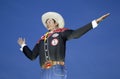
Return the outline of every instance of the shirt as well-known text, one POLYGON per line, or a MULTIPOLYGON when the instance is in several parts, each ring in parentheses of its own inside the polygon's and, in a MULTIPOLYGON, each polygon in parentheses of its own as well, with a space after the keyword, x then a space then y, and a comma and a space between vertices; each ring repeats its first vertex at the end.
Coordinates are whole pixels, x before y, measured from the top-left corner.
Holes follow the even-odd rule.
POLYGON ((95 20, 87 24, 82 27, 79 28, 75 30, 68 29, 66 28, 60 28, 55 30, 51 33, 47 32, 45 35, 44 34, 35 46, 34 46, 33 50, 29 49, 29 47, 25 44, 22 45, 21 50, 29 59, 33 60, 37 58, 38 55, 39 57, 41 67, 45 62, 50 60, 55 61, 65 61, 65 56, 66 52, 65 54, 66 48, 66 41, 71 40, 69 39, 74 39, 79 38, 87 32, 92 29, 96 27, 97 27, 98 24, 97 24, 95 20))

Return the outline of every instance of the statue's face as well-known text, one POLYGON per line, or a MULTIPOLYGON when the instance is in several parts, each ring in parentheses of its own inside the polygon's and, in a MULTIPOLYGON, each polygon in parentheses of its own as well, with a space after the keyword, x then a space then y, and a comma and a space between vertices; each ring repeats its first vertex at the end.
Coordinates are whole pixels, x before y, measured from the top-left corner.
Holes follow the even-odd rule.
POLYGON ((46 20, 47 29, 51 31, 52 31, 58 28, 58 24, 54 19, 50 18, 46 20))

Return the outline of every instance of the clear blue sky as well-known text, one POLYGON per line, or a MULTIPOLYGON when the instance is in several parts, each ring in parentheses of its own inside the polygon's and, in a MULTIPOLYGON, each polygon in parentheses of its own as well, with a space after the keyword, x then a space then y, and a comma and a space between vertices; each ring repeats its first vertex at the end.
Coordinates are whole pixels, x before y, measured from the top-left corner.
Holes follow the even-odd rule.
POLYGON ((17 41, 18 37, 25 37, 27 42, 27 45, 32 49, 41 36, 47 31, 43 25, 41 21, 41 15, 46 12, 49 11, 55 11, 60 13, 64 17, 65 21, 65 27, 72 29, 76 29, 88 23, 106 13, 111 13, 111 15, 106 19, 102 22, 101 22, 97 28, 92 30, 80 38, 67 42, 66 60, 66 64, 68 72, 68 78, 66 79, 120 79, 120 25, 120 8, 119 10, 120 5, 120 1, 118 0, 65 0, 0 0, 0 54, 0 79, 40 79, 40 68, 38 58, 34 61, 31 61, 25 57, 23 53, 19 50, 20 47, 18 46, 17 41))

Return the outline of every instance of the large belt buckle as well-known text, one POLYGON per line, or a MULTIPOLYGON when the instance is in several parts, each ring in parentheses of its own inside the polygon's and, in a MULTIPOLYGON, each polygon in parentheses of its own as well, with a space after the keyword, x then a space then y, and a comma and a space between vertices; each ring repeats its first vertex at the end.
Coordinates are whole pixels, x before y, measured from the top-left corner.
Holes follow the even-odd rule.
POLYGON ((47 69, 51 67, 52 67, 53 63, 52 65, 52 61, 47 61, 46 63, 45 61, 45 66, 43 66, 47 69))

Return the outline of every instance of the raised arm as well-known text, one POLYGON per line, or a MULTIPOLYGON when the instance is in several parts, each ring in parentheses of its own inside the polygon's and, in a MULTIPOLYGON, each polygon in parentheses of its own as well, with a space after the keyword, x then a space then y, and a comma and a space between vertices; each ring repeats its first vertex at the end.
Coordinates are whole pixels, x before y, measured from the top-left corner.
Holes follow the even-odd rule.
POLYGON ((26 56, 27 57, 31 60, 33 60, 37 57, 39 53, 39 49, 38 44, 35 45, 33 49, 34 50, 28 49, 30 48, 26 45, 25 41, 25 37, 24 39, 22 38, 18 38, 18 42, 17 40, 18 44, 22 47, 20 49, 26 56))

